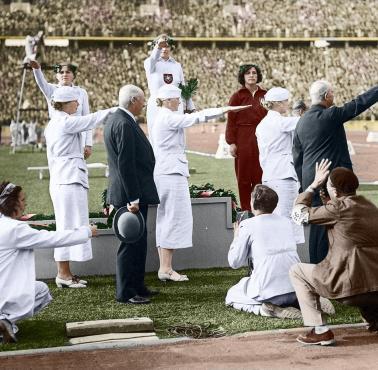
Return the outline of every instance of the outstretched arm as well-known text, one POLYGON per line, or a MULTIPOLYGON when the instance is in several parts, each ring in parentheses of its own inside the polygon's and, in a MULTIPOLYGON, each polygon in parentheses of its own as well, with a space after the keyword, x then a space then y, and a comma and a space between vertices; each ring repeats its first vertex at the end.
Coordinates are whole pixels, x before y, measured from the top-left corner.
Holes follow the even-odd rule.
POLYGON ((46 80, 39 64, 37 61, 30 61, 30 66, 32 67, 34 76, 37 84, 40 89, 45 96, 48 101, 50 100, 53 93, 55 89, 55 86, 47 82, 47 80, 46 80))
POLYGON ((378 102, 378 85, 377 85, 366 92, 356 97, 356 98, 340 107, 334 107, 330 108, 332 114, 334 114, 337 121, 340 122, 346 122, 357 116, 366 110, 371 106, 377 102, 378 102))

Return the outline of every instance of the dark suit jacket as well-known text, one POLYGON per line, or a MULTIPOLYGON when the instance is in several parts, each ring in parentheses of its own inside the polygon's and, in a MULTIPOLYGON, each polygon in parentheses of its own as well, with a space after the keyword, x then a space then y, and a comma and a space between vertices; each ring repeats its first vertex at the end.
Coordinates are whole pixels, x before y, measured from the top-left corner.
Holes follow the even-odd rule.
POLYGON ((315 174, 315 163, 320 161, 323 158, 329 158, 332 162, 331 168, 338 167, 344 167, 352 169, 352 164, 348 150, 346 136, 343 124, 348 121, 357 116, 378 101, 378 86, 376 86, 341 107, 334 106, 329 108, 319 105, 313 105, 300 119, 295 130, 293 146, 293 154, 294 164, 302 189, 305 190, 313 181, 315 174))
POLYGON ((104 139, 108 155, 109 173, 109 180, 107 198, 107 202, 117 207, 125 206, 129 202, 138 199, 141 205, 154 204, 159 204, 159 199, 153 176, 155 161, 153 150, 147 138, 142 130, 130 115, 121 109, 116 111, 105 119, 104 139))

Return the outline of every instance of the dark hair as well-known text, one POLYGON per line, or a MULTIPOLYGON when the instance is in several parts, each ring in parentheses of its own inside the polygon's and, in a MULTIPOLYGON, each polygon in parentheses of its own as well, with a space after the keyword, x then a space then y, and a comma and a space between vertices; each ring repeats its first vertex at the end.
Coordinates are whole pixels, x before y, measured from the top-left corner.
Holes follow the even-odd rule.
POLYGON ((356 191, 359 186, 359 181, 357 177, 352 170, 342 167, 337 167, 332 170, 329 176, 331 183, 338 193, 345 195, 355 195, 356 191))
POLYGON ((254 188, 251 198, 252 198, 253 209, 262 211, 265 213, 272 213, 276 207, 278 203, 278 196, 276 192, 272 189, 265 185, 257 184, 254 188))
POLYGON ((59 74, 62 69, 62 67, 66 66, 68 70, 72 72, 75 78, 76 76, 77 70, 77 66, 73 64, 69 63, 59 63, 61 64, 56 64, 52 67, 54 67, 54 72, 59 74))
POLYGON ((255 68, 257 73, 257 83, 261 82, 262 80, 262 74, 261 70, 259 66, 254 64, 246 64, 240 66, 238 74, 238 82, 242 85, 244 86, 245 84, 245 80, 244 76, 251 68, 255 68))
POLYGON ((63 111, 63 108, 66 103, 64 102, 56 102, 52 100, 51 102, 51 106, 55 109, 59 111, 63 111))
MULTIPOLYGON (((22 190, 23 189, 19 186, 15 186, 5 200, 0 206, 0 213, 4 214, 6 216, 11 217, 17 210, 19 206, 19 195, 22 190)), ((5 181, 0 184, 0 194, 10 182, 9 181, 5 181)))

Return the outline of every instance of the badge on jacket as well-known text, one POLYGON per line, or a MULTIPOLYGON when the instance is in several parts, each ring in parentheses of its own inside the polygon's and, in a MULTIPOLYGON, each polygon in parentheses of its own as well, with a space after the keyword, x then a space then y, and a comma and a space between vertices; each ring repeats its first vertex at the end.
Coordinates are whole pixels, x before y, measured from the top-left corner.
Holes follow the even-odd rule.
POLYGON ((173 81, 173 75, 171 74, 163 74, 163 79, 166 84, 171 84, 173 81))

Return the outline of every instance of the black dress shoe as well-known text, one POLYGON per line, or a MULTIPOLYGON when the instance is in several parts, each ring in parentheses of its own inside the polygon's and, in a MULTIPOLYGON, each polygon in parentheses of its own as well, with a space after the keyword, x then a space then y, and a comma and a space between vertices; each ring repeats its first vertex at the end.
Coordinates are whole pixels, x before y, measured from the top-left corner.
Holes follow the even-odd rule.
POLYGON ((161 293, 157 290, 153 290, 146 288, 147 289, 140 291, 142 292, 138 292, 138 295, 144 297, 149 298, 153 296, 155 296, 161 293))
POLYGON ((150 302, 150 300, 148 298, 137 295, 131 298, 127 301, 125 302, 128 304, 149 304, 150 302))

